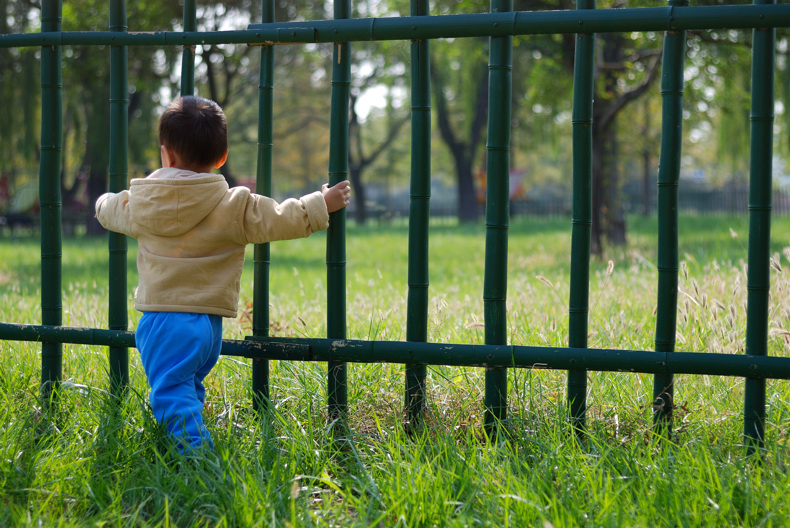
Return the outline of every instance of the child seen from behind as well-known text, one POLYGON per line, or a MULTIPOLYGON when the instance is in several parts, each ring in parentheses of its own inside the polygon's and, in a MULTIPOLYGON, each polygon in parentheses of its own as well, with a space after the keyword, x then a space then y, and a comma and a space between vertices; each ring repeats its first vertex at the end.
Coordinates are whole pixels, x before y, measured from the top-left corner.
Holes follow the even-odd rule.
POLYGON ((185 96, 172 101, 160 118, 158 133, 162 167, 145 178, 132 179, 128 190, 101 195, 96 203, 96 217, 105 228, 137 239, 139 284, 135 292, 135 308, 143 313, 136 331, 136 343, 150 387, 150 402, 155 418, 165 426, 181 452, 188 452, 198 448, 213 448, 213 441, 203 422, 202 413, 205 395, 203 380, 217 362, 221 349, 223 317, 236 317, 246 244, 306 237, 328 227, 328 214, 349 205, 351 185, 346 180, 331 187, 324 183, 321 191, 280 203, 242 187, 229 188, 223 176, 211 172, 225 164, 228 153, 226 116, 216 103, 199 97, 185 96))

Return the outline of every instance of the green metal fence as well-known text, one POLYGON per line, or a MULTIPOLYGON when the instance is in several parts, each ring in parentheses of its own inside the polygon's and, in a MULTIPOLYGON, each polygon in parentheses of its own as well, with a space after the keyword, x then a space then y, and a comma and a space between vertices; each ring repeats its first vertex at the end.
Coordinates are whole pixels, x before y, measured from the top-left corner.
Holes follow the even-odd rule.
POLYGON ((668 431, 672 421, 674 374, 681 373, 745 377, 744 438, 752 450, 761 446, 765 435, 765 378, 790 379, 790 359, 767 356, 772 143, 774 95, 775 27, 790 27, 790 6, 759 0, 752 5, 691 7, 683 0, 669 0, 668 7, 596 10, 594 0, 579 0, 576 11, 514 12, 512 0, 492 0, 490 14, 429 16, 427 0, 412 0, 410 17, 352 19, 350 0, 334 2, 334 21, 275 22, 273 1, 262 0, 262 22, 238 31, 196 32, 196 1, 184 0, 184 32, 128 33, 125 0, 111 0, 109 32, 62 32, 61 27, 62 0, 43 0, 41 33, 0 35, 0 47, 41 46, 42 111, 40 182, 41 219, 41 324, 0 323, 0 339, 42 342, 42 389, 45 393, 62 380, 62 343, 109 346, 110 386, 120 396, 128 383, 128 348, 134 346, 134 334, 127 329, 127 244, 123 235, 109 234, 109 329, 62 327, 60 166, 62 146, 61 47, 78 44, 109 45, 111 61, 110 191, 123 190, 127 179, 128 90, 127 48, 135 45, 183 46, 182 94, 194 93, 194 45, 217 43, 247 43, 261 46, 257 189, 266 195, 272 188, 273 57, 278 43, 328 43, 334 47, 331 100, 330 184, 348 178, 348 121, 352 41, 407 40, 411 42, 412 150, 406 342, 348 340, 346 334, 345 211, 333 213, 327 240, 327 337, 319 339, 269 338, 268 333, 269 247, 255 246, 253 335, 245 340, 224 340, 223 354, 252 358, 253 405, 258 410, 269 402, 269 360, 327 361, 327 395, 330 417, 340 417, 347 412, 347 362, 387 362, 405 364, 405 406, 409 425, 419 424, 426 406, 424 390, 428 364, 485 367, 485 427, 492 428, 507 417, 507 371, 512 368, 547 368, 568 370, 568 407, 571 420, 578 431, 584 431, 588 370, 654 373, 654 404, 657 427, 668 431), (676 352, 678 261, 678 186, 680 165, 685 31, 724 28, 753 29, 753 47, 746 355, 676 352), (592 204, 592 102, 596 32, 661 31, 665 32, 661 89, 663 109, 658 192, 659 238, 657 315, 654 352, 587 348, 592 204), (573 190, 571 276, 569 307, 569 348, 507 345, 506 320, 512 53, 514 35, 576 33, 572 127, 573 147, 573 190), (427 343, 429 287, 428 230, 430 215, 431 104, 429 46, 433 38, 490 37, 485 270, 484 285, 485 345, 427 343))

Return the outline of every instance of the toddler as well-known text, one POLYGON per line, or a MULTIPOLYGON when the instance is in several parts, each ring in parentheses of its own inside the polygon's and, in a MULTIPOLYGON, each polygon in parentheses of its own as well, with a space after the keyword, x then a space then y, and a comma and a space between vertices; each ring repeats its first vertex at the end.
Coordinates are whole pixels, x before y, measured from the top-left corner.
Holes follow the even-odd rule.
POLYGON ((155 418, 165 425, 181 453, 202 447, 214 448, 202 418, 205 391, 203 381, 218 359, 221 347, 223 317, 236 317, 246 244, 305 237, 328 226, 328 214, 349 205, 350 183, 345 181, 297 199, 289 199, 280 203, 242 187, 229 188, 223 176, 211 172, 225 164, 228 153, 226 116, 216 102, 187 95, 174 100, 160 117, 158 132, 162 167, 145 178, 131 180, 129 190, 101 195, 96 203, 96 217, 105 228, 137 239, 139 283, 135 293, 135 308, 143 313, 136 332, 136 343, 150 387, 150 402, 155 418))

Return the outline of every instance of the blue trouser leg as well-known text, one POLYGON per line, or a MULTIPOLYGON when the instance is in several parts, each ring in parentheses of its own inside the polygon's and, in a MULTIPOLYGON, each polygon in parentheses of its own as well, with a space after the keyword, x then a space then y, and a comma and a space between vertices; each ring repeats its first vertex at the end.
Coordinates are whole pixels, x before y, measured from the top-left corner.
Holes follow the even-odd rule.
POLYGON ((180 451, 205 445, 213 449, 213 441, 203 422, 202 414, 205 392, 203 381, 217 361, 221 350, 222 330, 222 318, 214 315, 168 312, 144 312, 136 331, 136 342, 151 389, 150 402, 155 418, 166 425, 168 432, 177 441, 180 451))

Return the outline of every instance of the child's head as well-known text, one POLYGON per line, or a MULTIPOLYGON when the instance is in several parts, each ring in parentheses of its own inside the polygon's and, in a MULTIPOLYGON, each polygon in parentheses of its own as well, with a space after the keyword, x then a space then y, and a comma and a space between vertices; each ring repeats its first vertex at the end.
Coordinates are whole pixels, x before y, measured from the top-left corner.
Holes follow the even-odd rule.
POLYGON ((212 167, 223 162, 228 150, 226 117, 217 103, 206 99, 194 96, 184 96, 176 99, 166 108, 159 120, 158 137, 160 144, 170 150, 177 158, 182 168, 212 167))

